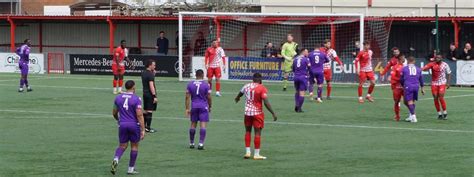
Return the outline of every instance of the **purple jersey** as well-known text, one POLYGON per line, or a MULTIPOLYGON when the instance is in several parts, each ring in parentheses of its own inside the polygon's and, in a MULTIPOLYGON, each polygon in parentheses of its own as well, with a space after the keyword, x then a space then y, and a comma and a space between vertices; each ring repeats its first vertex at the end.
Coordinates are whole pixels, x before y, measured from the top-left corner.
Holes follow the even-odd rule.
POLYGON ((413 64, 406 65, 408 66, 403 67, 401 75, 402 75, 400 81, 404 88, 418 88, 419 86, 423 87, 424 83, 423 82, 423 78, 421 68, 418 67, 413 64))
POLYGON ((24 44, 23 45, 18 48, 17 47, 16 53, 20 58, 20 62, 29 62, 30 47, 28 45, 24 44))
POLYGON ((187 94, 188 92, 191 96, 192 106, 191 108, 207 108, 208 106, 208 97, 207 97, 211 92, 210 87, 207 81, 201 80, 198 80, 194 81, 190 81, 187 86, 187 94))
POLYGON ((314 73, 322 73, 324 70, 324 63, 328 63, 330 61, 327 56, 327 54, 321 51, 317 50, 315 50, 309 54, 309 58, 311 65, 311 72, 314 73))
POLYGON ((308 58, 304 56, 300 55, 299 55, 295 57, 293 63, 292 68, 295 77, 307 77, 308 75, 308 70, 310 66, 310 62, 308 58))
POLYGON ((138 123, 137 114, 136 110, 138 109, 142 109, 142 103, 140 97, 139 97, 132 93, 124 93, 117 96, 116 97, 114 103, 114 107, 118 110, 119 114, 119 123, 138 123))

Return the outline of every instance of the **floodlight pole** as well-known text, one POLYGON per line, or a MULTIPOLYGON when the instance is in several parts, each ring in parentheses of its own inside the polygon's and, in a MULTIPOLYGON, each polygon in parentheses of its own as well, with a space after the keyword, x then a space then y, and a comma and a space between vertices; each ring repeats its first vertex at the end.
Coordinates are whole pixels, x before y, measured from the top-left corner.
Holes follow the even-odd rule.
POLYGON ((436 52, 438 55, 440 51, 439 48, 439 28, 438 13, 438 4, 436 4, 435 7, 435 27, 436 31, 435 38, 435 44, 436 52))

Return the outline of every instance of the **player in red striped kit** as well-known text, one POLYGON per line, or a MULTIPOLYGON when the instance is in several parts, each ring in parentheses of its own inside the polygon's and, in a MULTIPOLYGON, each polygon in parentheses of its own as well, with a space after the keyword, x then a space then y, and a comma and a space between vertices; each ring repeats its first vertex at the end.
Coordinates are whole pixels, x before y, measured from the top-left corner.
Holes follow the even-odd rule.
POLYGON ((379 74, 384 75, 390 68, 391 70, 391 80, 390 78, 391 88, 393 93, 394 107, 394 112, 395 114, 394 119, 397 121, 401 120, 400 119, 400 102, 404 92, 403 91, 403 87, 400 82, 401 74, 402 70, 405 65, 404 64, 406 60, 404 55, 399 53, 399 50, 396 56, 394 51, 394 55, 387 65, 388 66, 379 74), (398 62, 394 65, 393 63, 394 59, 398 59, 395 61, 398 62))
POLYGON ((221 87, 220 83, 221 73, 221 66, 225 73, 226 68, 225 59, 225 53, 221 46, 220 48, 218 45, 218 40, 214 40, 212 43, 211 47, 207 48, 206 52, 205 53, 205 66, 207 70, 207 73, 208 81, 210 85, 212 91, 212 80, 214 76, 216 79, 216 96, 220 97, 221 95, 220 91, 221 87))
POLYGON ((447 119, 447 114, 446 103, 444 97, 446 89, 449 89, 449 85, 451 78, 451 70, 448 64, 442 61, 443 57, 443 56, 438 54, 435 58, 435 61, 430 63, 426 65, 421 69, 424 71, 431 70, 432 78, 431 87, 432 93, 434 100, 434 104, 436 109, 438 113, 438 119, 448 120, 447 119), (440 105, 441 103, 441 107, 440 109, 440 105))
POLYGON ((113 90, 114 95, 122 92, 123 81, 123 77, 125 72, 125 65, 124 60, 127 60, 127 62, 131 63, 129 59, 128 58, 128 50, 126 47, 126 42, 125 40, 121 40, 120 44, 122 44, 114 50, 114 52, 112 64, 112 69, 114 77, 113 82, 114 92, 113 90))
MULTIPOLYGON (((326 53, 330 61, 327 63, 324 63, 324 79, 326 80, 327 88, 327 99, 329 100, 331 99, 330 95, 331 95, 332 86, 331 81, 332 83, 332 66, 331 68, 332 63, 331 61, 335 61, 338 63, 341 70, 344 71, 343 68, 343 63, 338 56, 336 52, 332 47, 331 45, 331 41, 328 39, 327 39, 323 42, 323 46, 319 50, 325 53, 326 53)), ((310 93, 311 99, 313 94, 314 93, 310 93)))
POLYGON ((359 76, 359 81, 358 92, 359 100, 358 98, 359 103, 364 103, 364 100, 362 96, 363 90, 363 85, 368 79, 370 82, 370 84, 366 98, 368 101, 373 102, 374 100, 372 96, 371 95, 373 92, 375 85, 375 79, 374 72, 372 66, 372 55, 373 53, 371 49, 370 51, 370 44, 368 41, 364 41, 363 46, 363 50, 359 52, 356 58, 355 62, 356 72, 359 76))
POLYGON ((235 99, 236 104, 244 94, 246 98, 244 123, 246 131, 245 136, 245 142, 246 152, 244 158, 248 160, 251 156, 251 152, 250 147, 252 127, 253 127, 255 135, 254 140, 254 160, 264 160, 267 158, 260 155, 261 132, 264 126, 264 113, 262 107, 262 101, 268 110, 272 115, 275 122, 277 120, 277 116, 273 111, 267 96, 267 90, 262 84, 262 75, 259 73, 255 73, 253 76, 253 82, 245 85, 238 94, 235 99))

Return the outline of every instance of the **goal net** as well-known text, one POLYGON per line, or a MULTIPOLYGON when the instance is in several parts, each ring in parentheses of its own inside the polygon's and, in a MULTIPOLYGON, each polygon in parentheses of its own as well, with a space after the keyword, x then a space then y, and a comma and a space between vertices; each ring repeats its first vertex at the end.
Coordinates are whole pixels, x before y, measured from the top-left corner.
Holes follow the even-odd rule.
MULTIPOLYGON (((286 40, 287 34, 292 34, 299 49, 304 48, 312 49, 321 47, 324 40, 330 40, 333 48, 344 64, 341 68, 336 62, 332 62, 333 81, 337 83, 357 83, 354 64, 355 55, 359 50, 363 41, 369 41, 374 52, 372 62, 374 69, 379 71, 387 59, 387 49, 391 20, 379 18, 366 18, 361 14, 283 14, 245 13, 216 13, 182 12, 179 15, 179 56, 180 80, 194 79, 194 72, 199 69, 205 70, 204 57, 206 49, 210 46, 213 40, 218 40, 226 55, 226 69, 223 73, 223 79, 236 80, 246 80, 251 79, 252 74, 256 72, 262 73, 265 80, 282 80, 281 64, 283 60, 280 54, 281 46, 286 40), (268 48, 268 43, 272 43, 273 48, 268 48)), ((379 84, 388 82, 386 80, 378 79, 379 84)))

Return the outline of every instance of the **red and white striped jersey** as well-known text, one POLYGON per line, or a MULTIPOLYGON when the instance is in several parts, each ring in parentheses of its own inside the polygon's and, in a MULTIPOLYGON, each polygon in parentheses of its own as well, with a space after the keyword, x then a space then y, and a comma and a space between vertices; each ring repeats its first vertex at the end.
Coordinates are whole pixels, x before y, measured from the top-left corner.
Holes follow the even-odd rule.
POLYGON ((212 68, 219 68, 222 66, 223 62, 223 57, 225 57, 226 56, 224 51, 222 47, 212 48, 214 47, 209 47, 206 51, 205 57, 208 59, 209 59, 209 67, 212 68))
POLYGON ((244 85, 240 92, 245 95, 246 99, 245 108, 245 115, 248 116, 254 116, 258 115, 263 114, 262 103, 265 98, 267 98, 267 90, 262 84, 254 83, 249 83, 245 85, 244 85))
MULTIPOLYGON (((325 53, 327 54, 329 61, 329 62, 323 64, 324 70, 331 69, 332 61, 337 60, 338 56, 335 50, 334 49, 330 49, 326 50, 326 48, 322 47, 321 46, 320 51, 326 52, 325 53)), ((339 64, 339 61, 338 62, 339 64)))
POLYGON ((436 86, 445 85, 446 85, 447 81, 447 74, 451 74, 451 70, 448 64, 444 62, 439 63, 435 62, 431 62, 423 67, 423 70, 431 70, 432 76, 432 80, 431 84, 436 86))
POLYGON ((371 72, 373 71, 372 64, 372 57, 373 53, 372 50, 367 50, 369 51, 360 51, 356 58, 356 65, 357 67, 357 62, 360 62, 360 71, 363 72, 371 72))

